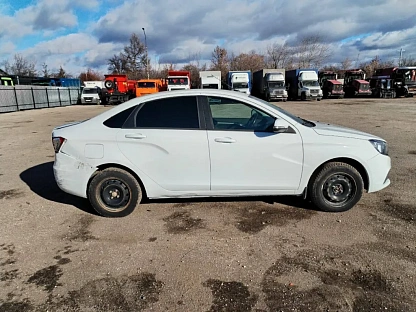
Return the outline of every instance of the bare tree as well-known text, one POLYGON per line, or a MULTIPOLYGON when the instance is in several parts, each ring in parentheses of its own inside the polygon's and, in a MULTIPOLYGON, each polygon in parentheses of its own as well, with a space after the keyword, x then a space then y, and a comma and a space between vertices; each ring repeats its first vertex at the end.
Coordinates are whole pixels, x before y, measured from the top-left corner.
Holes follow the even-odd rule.
POLYGON ((3 64, 6 73, 13 75, 26 76, 36 76, 37 72, 35 68, 36 67, 36 63, 27 59, 20 54, 15 54, 12 63, 9 63, 9 61, 5 61, 3 64))
POLYGON ((341 69, 345 71, 346 70, 350 69, 352 66, 352 62, 347 56, 341 63, 341 69))
MULTIPOLYGON (((126 57, 129 75, 129 79, 137 79, 142 78, 143 74, 143 70, 147 67, 148 62, 146 54, 146 49, 145 44, 141 42, 139 37, 136 33, 132 33, 129 41, 129 45, 125 46, 123 50, 124 54, 126 57)), ((150 68, 147 69, 150 70, 150 68)))
POLYGON ((221 76, 222 76, 224 80, 226 76, 229 69, 228 51, 224 48, 222 48, 218 46, 216 46, 216 47, 212 53, 211 64, 210 70, 214 70, 221 71, 221 76))
POLYGON ((116 74, 127 74, 128 70, 128 62, 126 57, 123 53, 119 53, 119 55, 113 55, 108 61, 108 69, 111 73, 116 74))
POLYGON ((80 82, 89 81, 102 81, 104 78, 105 77, 101 74, 95 71, 90 68, 88 68, 86 72, 84 72, 80 73, 79 78, 82 81, 80 82))
POLYGON ((50 73, 48 69, 48 67, 46 63, 43 63, 42 66, 42 71, 43 77, 48 78, 50 77, 50 73))
POLYGON ((413 57, 409 57, 407 58, 402 58, 401 62, 401 66, 416 66, 416 61, 413 57))
POLYGON ((268 68, 290 68, 293 62, 292 54, 293 52, 291 48, 292 47, 289 47, 287 43, 283 44, 278 44, 276 43, 267 47, 266 58, 266 63, 268 68))
POLYGON ((249 70, 253 72, 254 72, 261 69, 265 67, 264 56, 256 53, 255 51, 251 51, 249 54, 243 53, 240 54, 236 56, 233 53, 230 58, 230 69, 233 70, 249 70))
POLYGON ((298 68, 305 68, 312 67, 317 68, 321 67, 330 56, 330 50, 328 45, 323 42, 323 38, 319 35, 310 35, 302 38, 294 48, 294 55, 296 60, 295 64, 296 64, 298 68))
POLYGON ((72 75, 68 73, 64 70, 62 66, 61 65, 58 71, 59 72, 53 73, 49 76, 52 78, 72 78, 72 75))

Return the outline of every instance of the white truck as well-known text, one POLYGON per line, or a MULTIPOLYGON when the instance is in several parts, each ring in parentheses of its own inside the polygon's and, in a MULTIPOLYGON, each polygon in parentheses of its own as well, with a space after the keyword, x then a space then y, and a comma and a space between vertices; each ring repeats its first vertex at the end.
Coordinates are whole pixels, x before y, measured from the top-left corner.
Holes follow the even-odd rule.
POLYGON ((84 81, 83 83, 84 87, 83 88, 80 96, 81 100, 81 104, 101 104, 101 99, 100 95, 101 93, 101 89, 105 88, 104 83, 104 81, 84 81))
POLYGON ((287 101, 287 93, 285 85, 285 69, 263 69, 253 73, 253 81, 252 94, 257 97, 261 98, 267 101, 279 100, 283 101, 287 101))
POLYGON ((229 71, 227 75, 227 79, 228 89, 237 91, 248 94, 251 94, 252 85, 252 78, 251 71, 249 70, 247 71, 229 71))
POLYGON ((199 82, 199 88, 202 89, 221 89, 221 71, 200 71, 199 74, 200 81, 199 82))
POLYGON ((288 98, 292 100, 296 100, 300 98, 302 100, 316 100, 320 101, 323 97, 323 93, 318 81, 318 69, 296 69, 290 70, 285 72, 286 80, 286 84, 288 88, 288 98))

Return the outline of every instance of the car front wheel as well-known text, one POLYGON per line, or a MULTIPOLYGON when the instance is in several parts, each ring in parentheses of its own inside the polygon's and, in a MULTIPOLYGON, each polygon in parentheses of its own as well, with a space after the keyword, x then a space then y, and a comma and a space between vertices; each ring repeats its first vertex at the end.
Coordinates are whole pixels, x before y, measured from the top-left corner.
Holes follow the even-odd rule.
POLYGON ((364 185, 363 180, 359 172, 352 166, 348 164, 339 162, 333 162, 325 164, 323 167, 318 173, 309 186, 309 192, 312 203, 320 210, 330 212, 342 212, 351 209, 362 197, 364 185))
POLYGON ((105 217, 123 217, 129 215, 140 203, 142 199, 142 190, 136 178, 126 171, 118 168, 108 168, 97 173, 93 178, 88 189, 88 198, 92 206, 97 213, 105 217))

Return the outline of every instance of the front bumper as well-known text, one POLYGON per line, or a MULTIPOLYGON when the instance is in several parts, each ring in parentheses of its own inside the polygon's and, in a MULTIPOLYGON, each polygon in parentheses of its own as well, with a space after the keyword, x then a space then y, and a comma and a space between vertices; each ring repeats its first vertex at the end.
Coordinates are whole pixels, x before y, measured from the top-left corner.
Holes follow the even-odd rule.
POLYGON ((89 99, 81 98, 81 103, 84 104, 100 104, 100 102, 101 102, 99 98, 95 98, 89 99))
POLYGON ((59 188, 63 191, 70 194, 81 197, 87 198, 87 188, 88 182, 91 177, 96 170, 96 169, 85 163, 61 152, 55 154, 55 161, 53 166, 53 170, 56 182, 59 188))
POLYGON ((309 100, 321 100, 323 96, 321 95, 323 94, 306 94, 306 99, 309 100))
POLYGON ((390 184, 390 180, 388 176, 391 169, 391 161, 390 157, 385 155, 380 154, 367 161, 367 170, 369 178, 369 184, 368 193, 375 192, 383 189, 390 184))

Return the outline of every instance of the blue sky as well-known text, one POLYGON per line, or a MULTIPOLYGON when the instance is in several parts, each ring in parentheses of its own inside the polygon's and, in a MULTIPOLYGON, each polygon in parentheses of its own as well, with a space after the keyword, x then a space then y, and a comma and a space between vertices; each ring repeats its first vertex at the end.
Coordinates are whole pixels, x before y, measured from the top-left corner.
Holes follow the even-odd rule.
POLYGON ((182 64, 198 58, 201 63, 210 61, 211 53, 217 44, 236 54, 253 50, 265 54, 268 47, 274 44, 292 43, 302 36, 313 34, 322 35, 332 52, 330 62, 338 63, 347 58, 364 61, 378 56, 382 59, 398 59, 400 47, 404 49, 403 57, 416 56, 416 12, 416 1, 400 0, 369 0, 365 1, 329 0, 314 1, 310 0, 295 1, 291 0, 216 0, 204 1, 182 0, 129 0, 41 0, 35 1, 13 0, 0 0, 0 19, 6 27, 0 28, 0 62, 11 59, 17 53, 36 63, 38 70, 44 62, 52 71, 62 66, 66 71, 76 75, 87 68, 92 68, 105 73, 107 69, 107 60, 112 56, 121 52, 132 32, 136 32, 144 41, 142 27, 145 27, 152 66, 159 66, 158 62, 182 64))

